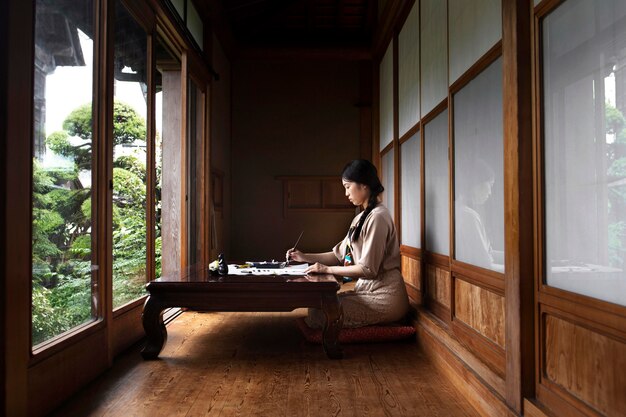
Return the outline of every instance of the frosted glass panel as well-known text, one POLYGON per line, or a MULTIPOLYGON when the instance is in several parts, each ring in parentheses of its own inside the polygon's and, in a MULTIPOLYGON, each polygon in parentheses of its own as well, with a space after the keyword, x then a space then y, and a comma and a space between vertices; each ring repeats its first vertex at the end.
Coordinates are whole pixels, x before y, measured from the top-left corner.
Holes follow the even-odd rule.
POLYGON ((483 55, 501 39, 501 0, 449 0, 449 31, 450 75, 449 79, 450 85, 455 81, 466 71, 483 55))
POLYGON ((421 36, 420 40, 421 46, 420 50, 421 56, 421 115, 427 115, 439 103, 447 97, 448 86, 447 47, 447 0, 421 0, 421 36))
POLYGON ((393 150, 392 150, 384 154, 381 159, 382 169, 381 176, 381 180, 382 184, 385 189, 382 196, 383 198, 383 203, 389 210, 393 218, 394 216, 394 160, 393 156, 394 154, 393 150))
POLYGON ((188 1, 187 5, 188 9, 187 20, 187 26, 194 39, 197 43, 201 50, 203 47, 203 23, 198 12, 192 2, 188 1))
POLYGON ((393 40, 387 49, 380 66, 380 124, 380 150, 393 141, 393 54, 393 40))
POLYGON ((425 246, 428 251, 444 255, 449 255, 449 183, 448 160, 448 111, 446 110, 424 126, 425 145, 425 246))
POLYGON ((419 2, 416 2, 413 7, 399 35, 398 42, 398 85, 399 89, 398 94, 399 106, 398 113, 399 121, 399 134, 401 138, 410 129, 418 123, 420 117, 419 104, 419 2))
POLYGON ((502 81, 502 59, 499 58, 454 96, 455 205, 455 258, 461 261, 485 268, 503 272, 504 266, 503 144, 502 81))
POLYGON ((547 284, 559 288, 626 306, 626 275, 623 270, 626 259, 626 101, 626 26, 623 22, 626 11, 626 2, 613 0, 597 1, 568 0, 551 13, 542 21, 543 49, 544 154, 545 178, 545 249, 547 284))
POLYGON ((420 180, 421 176, 420 169, 420 160, 421 156, 420 141, 420 137, 419 132, 403 143, 400 148, 401 156, 401 184, 401 244, 417 248, 421 247, 420 180))

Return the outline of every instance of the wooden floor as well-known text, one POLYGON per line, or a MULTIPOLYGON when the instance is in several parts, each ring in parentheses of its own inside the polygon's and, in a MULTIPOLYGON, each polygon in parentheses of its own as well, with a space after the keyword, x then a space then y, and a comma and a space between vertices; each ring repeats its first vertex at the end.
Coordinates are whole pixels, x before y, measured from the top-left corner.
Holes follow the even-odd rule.
POLYGON ((265 416, 477 416, 476 412, 434 368, 420 352, 415 342, 344 345, 344 360, 328 360, 320 345, 307 344, 294 323, 294 318, 306 314, 304 309, 289 313, 184 313, 168 326, 168 340, 158 361, 142 361, 137 346, 116 360, 114 367, 82 391, 53 415, 58 416, 265 416))

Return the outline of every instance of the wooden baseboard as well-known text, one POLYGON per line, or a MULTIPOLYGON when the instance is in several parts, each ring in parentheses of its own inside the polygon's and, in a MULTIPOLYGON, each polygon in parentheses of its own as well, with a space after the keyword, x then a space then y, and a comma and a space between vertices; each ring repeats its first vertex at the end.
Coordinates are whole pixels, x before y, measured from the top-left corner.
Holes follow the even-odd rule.
POLYGON ((537 405, 528 399, 524 399, 523 407, 524 413, 524 417, 552 417, 552 415, 543 410, 537 405))
POLYGON ((486 416, 498 416, 517 417, 516 413, 509 409, 500 393, 504 391, 504 381, 483 364, 470 352, 451 336, 437 323, 439 319, 426 310, 419 310, 415 324, 418 342, 433 365, 441 371, 480 414, 486 416))

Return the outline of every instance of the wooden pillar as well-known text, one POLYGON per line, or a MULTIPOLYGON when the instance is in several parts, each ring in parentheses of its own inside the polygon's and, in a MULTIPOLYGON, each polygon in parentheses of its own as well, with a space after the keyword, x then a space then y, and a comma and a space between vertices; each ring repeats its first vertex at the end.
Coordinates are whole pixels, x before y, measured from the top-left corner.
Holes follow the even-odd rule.
POLYGON ((532 2, 528 0, 505 1, 502 4, 503 96, 504 137, 505 241, 505 271, 506 327, 505 331, 506 365, 505 401, 516 413, 522 414, 523 398, 532 396, 534 392, 534 308, 533 225, 532 140, 531 53, 531 30, 532 2))
POLYGON ((4 251, 3 255, 0 300, 2 319, 1 342, 3 386, 1 415, 16 416, 27 416, 27 376, 30 346, 30 277, 31 217, 30 200, 32 192, 31 176, 32 154, 32 120, 34 28, 34 3, 17 0, 3 1, 0 26, 4 32, 1 37, 8 45, 1 47, 4 54, 2 74, 3 93, 0 100, 6 100, 7 107, 1 106, 6 123, 1 123, 2 135, 2 211, 2 236, 4 251))
POLYGON ((180 249, 181 245, 181 208, 182 204, 181 197, 181 176, 187 175, 182 165, 181 142, 181 102, 182 98, 181 89, 181 71, 162 71, 162 89, 163 93, 162 110, 163 117, 162 134, 162 232, 162 276, 180 269, 181 261, 180 249))

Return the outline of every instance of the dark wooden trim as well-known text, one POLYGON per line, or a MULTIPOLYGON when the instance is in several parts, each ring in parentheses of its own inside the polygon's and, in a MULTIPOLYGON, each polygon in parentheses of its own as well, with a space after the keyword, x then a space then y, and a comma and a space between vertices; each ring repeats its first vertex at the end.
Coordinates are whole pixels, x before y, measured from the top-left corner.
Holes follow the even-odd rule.
POLYGON ((117 308, 113 312, 113 320, 120 316, 138 307, 144 305, 147 294, 145 295, 130 301, 117 308))
POLYGON ((12 262, 3 263, 2 292, 3 299, 2 324, 4 336, 2 340, 4 357, 5 397, 4 409, 0 413, 9 416, 27 415, 28 405, 28 374, 27 369, 30 349, 31 319, 31 225, 33 104, 34 32, 35 2, 15 0, 7 0, 2 7, 8 9, 7 24, 5 29, 8 33, 8 48, 3 50, 4 56, 1 65, 6 65, 6 97, 1 98, 11 104, 0 110, 6 111, 6 125, 1 125, 3 139, 7 141, 2 158, 7 162, 2 167, 4 217, 2 219, 3 225, 4 257, 12 262))
POLYGON ((537 301, 540 311, 553 311, 550 309, 555 309, 562 312, 562 314, 567 316, 569 321, 575 321, 577 324, 599 333, 602 328, 602 333, 620 340, 626 344, 626 322, 621 316, 609 314, 598 310, 593 306, 562 298, 546 292, 539 292, 537 301))
POLYGON ((536 393, 537 399, 540 403, 556 413, 555 415, 573 417, 588 417, 597 416, 599 415, 583 402, 576 400, 577 404, 575 407, 571 402, 574 398, 573 397, 567 398, 568 394, 559 386, 547 380, 539 382, 536 388, 536 393), (587 412, 583 412, 582 409, 587 410, 587 412))
POLYGON ((461 262, 456 260, 451 260, 451 274, 462 276, 464 280, 487 290, 489 290, 499 295, 504 296, 505 286, 505 275, 501 273, 461 262))
POLYGON ((379 153, 379 157, 382 161, 382 158, 385 154, 393 149, 394 145, 393 141, 392 141, 381 150, 376 153, 379 153))
MULTIPOLYGON (((448 105, 448 98, 446 97, 438 104, 428 113, 424 116, 423 116, 421 120, 421 124, 425 127, 427 123, 428 123, 434 119, 440 114, 447 109, 448 105)), ((420 93, 421 95, 421 91, 420 89, 420 93)))
POLYGON ((421 259, 422 250, 420 249, 405 245, 400 245, 400 251, 401 255, 417 260, 421 259))
POLYGON ((536 396, 539 388, 541 371, 539 363, 542 359, 542 355, 540 343, 542 327, 540 321, 540 316, 538 311, 539 301, 538 293, 542 285, 543 243, 545 238, 542 234, 543 226, 543 200, 541 195, 543 171, 542 167, 541 128, 541 76, 540 59, 541 43, 539 18, 534 15, 533 22, 532 47, 532 77, 533 133, 532 143, 533 157, 533 199, 534 203, 533 212, 534 223, 533 227, 535 244, 534 251, 533 275, 534 293, 534 313, 535 371, 534 379, 536 396))
MULTIPOLYGON (((543 284, 539 284, 539 293, 549 296, 561 299, 567 302, 579 304, 583 306, 590 307, 598 311, 599 314, 614 315, 622 318, 622 319, 626 318, 626 307, 595 298, 582 294, 576 293, 547 285, 543 284)), ((554 302, 558 302, 555 299, 554 302)))
POLYGON ((421 122, 418 122, 403 135, 400 137, 398 141, 399 145, 400 145, 412 138, 413 136, 421 130, 421 122))
POLYGON ((448 271, 451 269, 450 264, 450 257, 446 255, 439 254, 425 250, 423 250, 425 263, 439 267, 444 269, 448 271))
POLYGON ((504 185, 505 192, 504 201, 505 226, 505 270, 504 291, 505 295, 506 385, 506 402, 513 410, 521 414, 524 397, 533 397, 534 389, 534 325, 534 287, 532 279, 526 279, 534 273, 533 262, 534 239, 533 226, 533 178, 532 141, 531 50, 532 0, 521 0, 502 3, 502 45, 503 67, 504 185))
MULTIPOLYGON (((7 110, 10 101, 8 97, 8 79, 9 53, 9 1, 0 3, 0 50, 5 51, 6 55, 0 64, 0 168, 0 195, 3 196, 0 205, 0 246, 7 248, 9 240, 7 233, 7 225, 9 220, 6 216, 7 185, 6 180, 8 175, 7 170, 8 163, 7 154, 8 139, 7 134, 7 110)), ((8 316, 6 306, 7 302, 6 279, 0 279, 0 311, 3 317, 0 323, 0 365, 0 415, 7 415, 6 383, 7 379, 6 364, 6 343, 7 339, 5 321, 8 316)), ((1 276, 7 277, 6 256, 5 250, 0 250, 1 276)))
POLYGON ((449 87, 450 94, 454 95, 470 82, 497 59, 502 55, 502 41, 499 41, 492 47, 480 58, 464 73, 449 87))
POLYGON ((449 328, 451 322, 450 318, 451 316, 451 312, 449 308, 435 300, 429 297, 428 293, 425 290, 425 296, 427 300, 427 305, 429 310, 438 318, 449 328))
POLYGON ((543 0, 536 6, 534 6, 534 14, 537 18, 541 18, 548 14, 566 0, 543 0))

